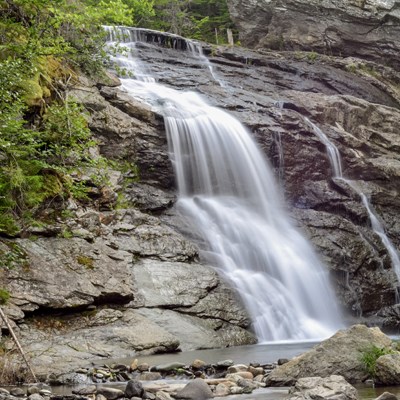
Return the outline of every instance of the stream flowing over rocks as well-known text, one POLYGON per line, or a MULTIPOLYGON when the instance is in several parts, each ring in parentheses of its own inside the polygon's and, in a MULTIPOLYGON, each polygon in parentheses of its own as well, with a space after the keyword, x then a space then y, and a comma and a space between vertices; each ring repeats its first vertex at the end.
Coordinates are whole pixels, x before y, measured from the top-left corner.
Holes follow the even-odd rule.
MULTIPOLYGON (((283 13, 279 1, 235 2, 230 2, 232 15, 245 15, 248 25, 236 17, 245 44, 266 46, 275 26, 280 26, 285 43, 285 51, 203 46, 213 68, 214 78, 203 58, 180 50, 149 43, 137 43, 137 53, 159 82, 176 89, 198 91, 213 105, 227 110, 249 129, 272 164, 285 196, 286 206, 296 223, 317 249, 330 272, 338 300, 350 319, 380 325, 386 329, 398 329, 400 309, 395 300, 399 285, 388 251, 371 227, 368 214, 357 191, 343 181, 333 178, 325 146, 304 118, 308 118, 324 132, 340 151, 345 176, 356 184, 368 197, 395 249, 400 249, 400 134, 400 78, 392 67, 398 66, 398 1, 355 1, 346 8, 341 2, 324 1, 319 9, 312 1, 287 1, 284 15, 273 13, 268 7, 283 13), (285 23, 294 4, 296 12, 308 15, 311 23, 295 24, 300 30, 312 25, 317 32, 297 32, 297 38, 288 30, 295 25, 285 23), (328 25, 338 41, 328 43, 332 51, 324 55, 304 52, 311 49, 322 50, 324 45, 319 30, 328 25), (339 3, 347 22, 344 30, 319 17, 321 11, 331 22, 334 14, 330 10, 333 3, 339 3), (352 35, 352 47, 347 34, 356 23, 372 30, 370 35, 352 35), (285 28, 294 43, 309 37, 310 46, 286 46, 285 28), (386 63, 374 56, 377 52, 374 43, 381 43, 386 63), (260 28, 265 15, 271 23, 266 37, 260 28), (245 7, 258 15, 242 13, 241 7, 245 7)), ((93 149, 93 157, 103 156, 123 167, 108 171, 86 170, 72 177, 91 189, 89 199, 80 203, 68 200, 56 223, 30 228, 15 238, 0 238, 0 284, 12 294, 4 309, 39 374, 67 372, 96 358, 131 357, 140 352, 151 353, 256 343, 247 313, 234 294, 211 266, 204 263, 199 253, 202 237, 175 210, 175 182, 169 157, 163 119, 147 105, 129 97, 119 89, 118 79, 98 83, 82 77, 68 91, 90 112, 89 125, 98 143, 93 149), (108 174, 108 185, 99 185, 94 176, 108 174)), ((42 212, 52 215, 60 205, 54 203, 42 212)))

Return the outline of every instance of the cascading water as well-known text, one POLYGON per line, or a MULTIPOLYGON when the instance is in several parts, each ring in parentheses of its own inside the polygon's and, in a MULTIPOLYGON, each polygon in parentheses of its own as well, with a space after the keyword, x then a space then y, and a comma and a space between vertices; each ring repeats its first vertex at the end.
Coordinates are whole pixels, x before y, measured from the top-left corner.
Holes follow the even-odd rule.
MULTIPOLYGON (((235 119, 224 111, 210 106, 196 93, 176 91, 153 82, 143 82, 126 77, 121 83, 129 95, 146 100, 164 116, 170 151, 170 156, 175 170, 179 193, 178 209, 191 220, 193 225, 203 235, 207 248, 203 249, 205 255, 238 292, 251 316, 255 331, 260 341, 316 339, 326 337, 341 327, 340 315, 325 269, 309 244, 292 224, 285 212, 269 166, 244 127, 235 119)), ((126 67, 126 57, 119 55, 114 59, 126 67)))
MULTIPOLYGON (((307 118, 303 118, 314 131, 323 144, 325 145, 332 169, 333 177, 337 179, 340 179, 348 184, 360 197, 369 217, 373 231, 379 236, 390 257, 394 271, 397 277, 398 281, 400 281, 400 257, 395 247, 387 235, 384 228, 378 216, 374 210, 368 198, 357 185, 354 181, 347 179, 343 176, 340 153, 337 147, 332 143, 321 129, 313 123, 307 118)), ((399 303, 399 296, 396 284, 396 302, 399 303)))

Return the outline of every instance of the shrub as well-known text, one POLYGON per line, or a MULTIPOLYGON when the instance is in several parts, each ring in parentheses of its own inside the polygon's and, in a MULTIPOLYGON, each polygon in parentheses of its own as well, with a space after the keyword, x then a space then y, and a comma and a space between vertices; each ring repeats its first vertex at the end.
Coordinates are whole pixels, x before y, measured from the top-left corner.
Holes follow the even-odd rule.
POLYGON ((6 289, 0 288, 0 305, 3 305, 7 303, 10 297, 10 294, 6 289))
POLYGON ((374 345, 366 349, 362 353, 361 358, 362 364, 363 362, 365 372, 372 378, 374 378, 376 374, 376 363, 379 357, 388 354, 392 354, 394 350, 386 348, 381 348, 374 345))

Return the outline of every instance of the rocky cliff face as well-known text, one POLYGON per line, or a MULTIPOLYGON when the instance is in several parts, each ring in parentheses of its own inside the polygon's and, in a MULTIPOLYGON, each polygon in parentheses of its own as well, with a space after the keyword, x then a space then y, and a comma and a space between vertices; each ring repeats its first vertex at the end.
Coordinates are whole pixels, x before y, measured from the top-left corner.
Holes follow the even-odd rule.
POLYGON ((248 1, 234 0, 227 0, 232 19, 236 24, 240 32, 240 38, 243 44, 250 47, 275 49, 280 50, 297 50, 316 51, 327 55, 354 56, 392 66, 398 70, 400 65, 400 2, 395 0, 267 0, 252 0, 248 1))
MULTIPOLYGON (((107 171, 108 185, 99 186, 93 176, 106 171, 83 171, 74 177, 93 189, 88 203, 67 202, 65 213, 53 224, 31 229, 24 238, 0 240, 0 258, 5 268, 0 269, 1 286, 8 288, 13 297, 5 310, 16 326, 26 349, 35 357, 36 367, 46 369, 51 362, 53 369, 60 372, 93 358, 130 356, 139 351, 166 351, 251 343, 255 340, 248 330, 248 318, 233 294, 210 267, 201 262, 193 227, 187 225, 174 209, 175 189, 162 119, 147 106, 129 98, 116 87, 80 81, 69 93, 79 100, 91 114, 89 124, 98 142, 98 148, 93 150, 94 157, 100 153, 122 167, 107 171)), ((230 111, 249 128, 270 161, 285 193, 287 205, 294 218, 319 251, 330 271, 339 301, 351 316, 393 327, 398 325, 398 307, 394 305, 398 281, 387 249, 374 231, 359 195, 354 189, 342 181, 333 179, 326 149, 304 117, 318 125, 339 149, 343 160, 344 175, 355 182, 370 199, 395 247, 400 248, 400 204, 398 194, 400 171, 400 139, 398 128, 400 121, 400 82, 397 74, 389 67, 353 58, 346 59, 300 52, 259 52, 228 48, 205 48, 215 69, 215 75, 225 86, 215 81, 203 59, 183 51, 143 43, 138 46, 142 59, 160 82, 172 87, 200 91, 211 103, 230 111)))

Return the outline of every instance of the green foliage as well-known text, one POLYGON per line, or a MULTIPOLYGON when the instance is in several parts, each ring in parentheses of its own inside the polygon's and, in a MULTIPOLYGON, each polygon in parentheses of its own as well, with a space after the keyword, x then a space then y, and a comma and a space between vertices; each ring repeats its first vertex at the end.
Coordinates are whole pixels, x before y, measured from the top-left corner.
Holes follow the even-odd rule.
POLYGON ((154 0, 154 16, 148 15, 147 19, 141 20, 141 25, 154 29, 171 32, 177 34, 213 43, 227 43, 226 29, 233 29, 234 26, 230 18, 228 8, 225 0, 154 0))
POLYGON ((93 164, 88 149, 95 144, 92 140, 82 108, 72 99, 68 97, 68 84, 75 79, 78 68, 90 74, 98 74, 102 71, 104 35, 101 23, 132 23, 133 11, 123 0, 82 1, 74 0, 0 0, 0 217, 0 234, 14 235, 34 222, 37 214, 44 205, 56 199, 64 199, 70 196, 84 199, 86 189, 83 185, 67 177, 73 168, 93 164))
POLYGON ((378 358, 384 355, 393 353, 392 349, 385 348, 381 348, 374 345, 371 346, 363 351, 361 356, 361 360, 364 366, 365 372, 368 373, 369 377, 374 378, 376 374, 376 362, 378 358))
POLYGON ((93 258, 87 256, 81 255, 80 254, 77 258, 78 265, 79 264, 83 266, 87 269, 91 269, 90 270, 94 269, 94 262, 93 258))
POLYGON ((0 267, 8 270, 19 267, 20 268, 29 268, 27 257, 23 249, 15 243, 6 241, 2 243, 6 249, 7 250, 0 250, 0 267))
POLYGON ((307 57, 310 62, 314 63, 318 58, 318 53, 317 53, 313 51, 308 53, 307 52, 307 57))
POLYGON ((10 294, 6 289, 0 288, 0 305, 5 305, 8 301, 10 297, 10 294))

